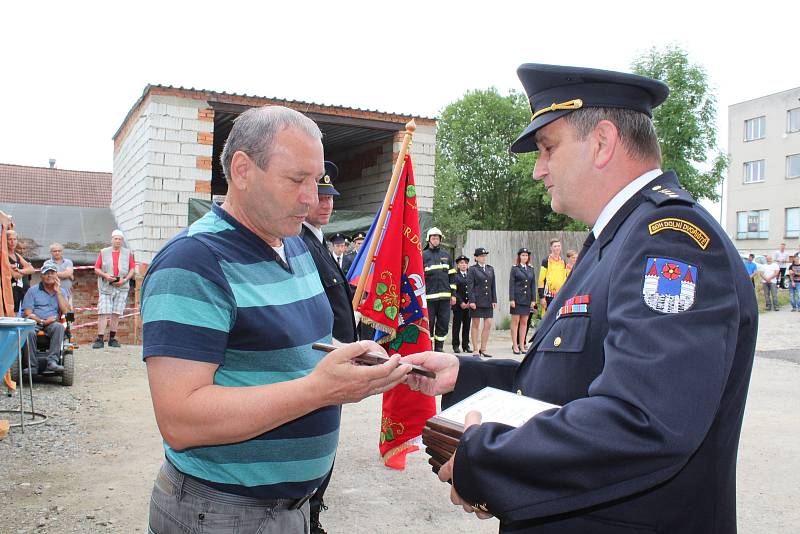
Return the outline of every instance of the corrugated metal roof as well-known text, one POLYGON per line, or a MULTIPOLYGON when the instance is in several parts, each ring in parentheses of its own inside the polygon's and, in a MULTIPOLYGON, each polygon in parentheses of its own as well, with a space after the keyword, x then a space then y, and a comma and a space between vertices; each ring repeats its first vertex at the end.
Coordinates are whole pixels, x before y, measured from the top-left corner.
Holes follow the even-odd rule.
POLYGON ((356 108, 338 105, 289 99, 277 97, 242 93, 230 93, 222 90, 222 92, 204 89, 188 88, 182 86, 178 86, 155 84, 149 84, 145 89, 142 97, 146 94, 149 88, 155 88, 172 89, 202 93, 214 94, 256 99, 264 99, 280 101, 296 105, 319 106, 327 108, 339 110, 386 114, 409 118, 417 118, 429 120, 436 120, 436 118, 395 112, 364 108, 356 108))
POLYGON ((101 208, 34 204, 0 203, 0 210, 13 216, 18 237, 27 245, 25 256, 32 261, 42 261, 50 257, 49 245, 55 241, 64 245, 64 256, 78 265, 94 264, 100 249, 110 244, 110 234, 117 226, 110 208, 101 208))
POLYGON ((111 202, 111 190, 112 174, 105 172, 81 171, 55 168, 24 166, 0 163, 0 198, 5 202, 21 204, 32 204, 76 206, 99 208, 107 208, 111 202))
POLYGON ((231 93, 224 91, 220 92, 211 90, 191 88, 180 86, 153 84, 148 84, 144 89, 141 95, 129 110, 119 127, 111 139, 116 139, 131 116, 152 89, 158 89, 184 91, 202 95, 204 100, 214 100, 219 99, 224 101, 226 97, 269 100, 282 103, 294 108, 306 106, 311 107, 322 107, 330 110, 334 115, 342 112, 383 114, 408 119, 414 118, 432 121, 436 121, 436 117, 432 117, 402 113, 383 111, 375 109, 358 108, 282 98, 256 95, 251 95, 244 93, 231 93))

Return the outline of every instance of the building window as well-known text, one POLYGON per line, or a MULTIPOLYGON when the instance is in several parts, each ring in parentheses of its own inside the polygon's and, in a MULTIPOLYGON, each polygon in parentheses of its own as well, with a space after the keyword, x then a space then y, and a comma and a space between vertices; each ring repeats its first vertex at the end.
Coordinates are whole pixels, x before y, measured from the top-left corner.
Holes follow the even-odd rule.
POLYGON ((737 212, 737 239, 767 239, 769 236, 769 210, 758 210, 754 211, 737 212))
POLYGON ((743 181, 745 184, 750 183, 760 182, 764 181, 765 160, 757 160, 744 163, 744 177, 743 181))
POLYGON ((751 119, 745 121, 745 132, 744 141, 750 141, 764 138, 765 136, 766 116, 762 116, 751 119))
POLYGON ((786 227, 785 238, 796 238, 800 237, 800 207, 786 208, 786 227))
POLYGON ((800 177, 800 154, 796 154, 787 156, 786 161, 787 172, 786 174, 787 178, 796 178, 800 177))
POLYGON ((800 108, 795 108, 787 112, 787 132, 789 133, 796 132, 800 131, 800 108))

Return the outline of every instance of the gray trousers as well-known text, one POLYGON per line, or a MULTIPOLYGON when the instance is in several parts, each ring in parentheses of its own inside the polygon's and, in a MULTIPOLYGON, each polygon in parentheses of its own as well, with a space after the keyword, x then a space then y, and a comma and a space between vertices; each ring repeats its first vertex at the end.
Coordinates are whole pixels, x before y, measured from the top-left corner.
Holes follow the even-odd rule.
POLYGON ((308 502, 295 509, 288 509, 281 500, 270 503, 219 491, 186 476, 165 461, 156 479, 151 497, 148 534, 226 534, 230 533, 245 534, 308 534, 310 527, 308 502))
POLYGON ((779 306, 778 301, 777 283, 762 283, 765 300, 765 304, 767 309, 771 308, 777 310, 779 306))
MULTIPOLYGON (((47 326, 42 329, 49 338, 49 346, 47 354, 47 358, 48 362, 58 363, 58 357, 63 344, 64 332, 64 325, 56 321, 47 326)), ((28 335, 28 341, 30 350, 29 354, 34 358, 36 347, 36 332, 30 332, 28 335)), ((35 368, 37 362, 32 361, 35 368)))

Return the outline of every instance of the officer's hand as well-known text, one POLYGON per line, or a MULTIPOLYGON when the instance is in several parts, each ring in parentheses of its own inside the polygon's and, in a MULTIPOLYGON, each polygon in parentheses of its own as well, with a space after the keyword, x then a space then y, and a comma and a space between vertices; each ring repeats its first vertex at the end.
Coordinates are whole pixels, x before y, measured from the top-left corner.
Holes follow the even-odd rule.
POLYGON ((456 382, 459 366, 459 361, 457 357, 448 353, 442 353, 430 351, 408 355, 402 358, 401 362, 419 365, 435 373, 437 378, 433 379, 416 374, 410 374, 406 376, 405 382, 412 390, 421 392, 429 396, 433 396, 453 391, 456 382))
POLYGON ((314 391, 318 392, 325 400, 325 404, 330 405, 358 402, 369 396, 382 393, 401 383, 412 367, 399 364, 400 356, 395 354, 385 363, 373 366, 359 365, 353 361, 356 357, 367 352, 386 353, 382 347, 373 341, 361 341, 344 345, 325 356, 317 365, 309 377, 313 383, 314 391))
POLYGON ((451 306, 452 306, 456 304, 456 298, 455 296, 451 296, 450 301, 451 306))
POLYGON ((464 302, 460 303, 461 310, 462 309, 467 309, 469 307, 467 303, 462 303, 464 302))
MULTIPOLYGON (((462 506, 465 512, 470 513, 474 512, 479 519, 487 519, 493 517, 491 514, 476 509, 469 503, 462 498, 457 492, 455 488, 455 484, 451 485, 450 497, 453 504, 462 506)), ((439 479, 443 482, 452 481, 455 454, 440 469, 438 475, 439 479)), ((465 430, 474 425, 479 425, 481 422, 481 413, 476 411, 471 411, 467 413, 465 420, 465 430)))
POLYGON ((474 303, 470 303, 469 305, 470 309, 474 310, 475 308, 476 310, 476 304, 474 303))
POLYGON ((515 308, 515 301, 513 300, 510 301, 510 306, 511 308, 515 308))

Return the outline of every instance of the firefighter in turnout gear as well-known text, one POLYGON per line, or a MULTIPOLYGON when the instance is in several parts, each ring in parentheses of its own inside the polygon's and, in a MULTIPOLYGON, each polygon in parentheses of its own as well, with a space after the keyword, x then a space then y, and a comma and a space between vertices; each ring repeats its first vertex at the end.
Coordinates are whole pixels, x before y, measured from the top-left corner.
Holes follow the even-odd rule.
POLYGON ((442 351, 445 339, 447 335, 450 317, 450 306, 455 305, 455 286, 454 277, 456 273, 455 266, 449 253, 440 247, 442 234, 438 228, 433 227, 428 230, 426 237, 427 244, 422 253, 425 277, 427 306, 429 314, 430 329, 435 351, 442 351))

